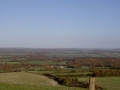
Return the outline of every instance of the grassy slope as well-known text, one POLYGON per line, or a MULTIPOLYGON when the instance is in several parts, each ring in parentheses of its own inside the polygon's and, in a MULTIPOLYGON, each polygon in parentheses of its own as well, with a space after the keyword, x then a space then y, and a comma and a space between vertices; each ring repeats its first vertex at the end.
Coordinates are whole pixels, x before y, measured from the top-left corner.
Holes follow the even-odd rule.
POLYGON ((37 84, 47 86, 57 86, 58 85, 57 82, 56 82, 53 80, 41 75, 37 75, 24 72, 17 72, 15 73, 1 73, 0 76, 0 81, 3 82, 8 82, 16 84, 24 84, 28 85, 28 84, 30 85, 35 84, 33 85, 37 84))
POLYGON ((88 89, 84 89, 73 87, 67 87, 58 85, 55 81, 46 77, 41 75, 37 75, 24 72, 17 72, 15 73, 1 73, 0 76, 0 90, 86 90, 88 89))

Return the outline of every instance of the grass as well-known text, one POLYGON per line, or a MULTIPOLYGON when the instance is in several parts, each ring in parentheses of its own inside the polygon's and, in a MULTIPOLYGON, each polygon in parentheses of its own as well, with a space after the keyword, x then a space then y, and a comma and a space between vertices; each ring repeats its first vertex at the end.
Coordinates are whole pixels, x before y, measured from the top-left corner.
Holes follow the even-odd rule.
POLYGON ((76 75, 87 74, 91 74, 91 72, 78 72, 72 73, 68 73, 64 72, 66 73, 54 73, 54 75, 76 75))
POLYGON ((81 69, 90 69, 89 66, 82 66, 81 69))
POLYGON ((4 82, 16 84, 32 85, 36 85, 51 86, 58 86, 57 82, 51 79, 50 79, 47 77, 41 75, 37 75, 24 72, 16 72, 14 73, 1 73, 0 76, 0 82, 4 82))
POLYGON ((62 69, 68 71, 77 70, 87 70, 91 69, 87 66, 81 66, 81 68, 71 68, 65 67, 62 69))
POLYGON ((96 79, 97 84, 104 87, 108 88, 110 90, 119 90, 116 88, 119 88, 120 90, 120 77, 100 77, 96 79))
POLYGON ((38 64, 48 64, 46 65, 51 64, 52 64, 52 60, 45 60, 43 61, 25 61, 25 63, 38 64))
POLYGON ((39 74, 50 73, 54 73, 54 71, 28 71, 31 73, 35 74, 39 74))
POLYGON ((99 54, 95 54, 83 53, 83 54, 72 52, 62 53, 50 52, 52 53, 48 53, 47 56, 54 57, 52 56, 59 57, 104 57, 104 56, 99 54))
MULTIPOLYGON (((95 77, 96 81, 96 84, 105 88, 108 90, 120 90, 120 77, 95 77)), ((90 80, 88 78, 84 77, 80 78, 78 78, 78 80, 88 82, 90 80)))
POLYGON ((3 63, 12 64, 20 64, 20 62, 5 62, 3 63))
POLYGON ((88 90, 83 88, 71 87, 61 86, 57 84, 58 83, 53 80, 41 75, 39 75, 23 72, 16 72, 12 73, 1 73, 0 76, 0 90, 88 90))
POLYGON ((66 64, 66 61, 56 62, 55 62, 51 60, 46 60, 40 61, 37 60, 33 61, 25 61, 25 63, 36 64, 43 64, 47 65, 54 64, 60 64, 58 65, 66 64))
POLYGON ((88 89, 80 88, 72 87, 58 86, 54 87, 56 86, 47 86, 33 85, 20 85, 16 84, 4 83, 0 83, 0 90, 86 90, 88 89))

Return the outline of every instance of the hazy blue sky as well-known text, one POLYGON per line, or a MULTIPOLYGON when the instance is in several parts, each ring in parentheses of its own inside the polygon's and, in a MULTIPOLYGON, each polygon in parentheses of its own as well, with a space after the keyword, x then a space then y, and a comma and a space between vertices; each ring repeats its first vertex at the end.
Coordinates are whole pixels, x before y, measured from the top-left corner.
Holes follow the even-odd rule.
POLYGON ((16 47, 47 48, 120 48, 120 0, 0 0, 0 48, 3 47, 16 47))

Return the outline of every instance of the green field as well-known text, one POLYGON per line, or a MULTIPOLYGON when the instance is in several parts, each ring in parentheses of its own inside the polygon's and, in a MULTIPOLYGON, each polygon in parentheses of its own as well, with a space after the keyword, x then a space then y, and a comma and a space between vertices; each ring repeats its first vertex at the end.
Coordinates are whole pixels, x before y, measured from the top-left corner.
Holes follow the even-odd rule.
POLYGON ((41 61, 35 60, 33 61, 25 61, 25 63, 36 64, 42 64, 46 65, 55 64, 60 64, 58 65, 62 64, 66 64, 66 61, 56 62, 51 61, 53 60, 45 60, 41 61))
MULTIPOLYGON (((120 90, 120 77, 95 77, 96 81, 96 85, 102 87, 106 90, 120 90)), ((39 73, 37 72, 32 72, 38 74, 47 73, 51 73, 53 75, 64 75, 62 76, 71 75, 77 75, 78 74, 78 75, 82 73, 55 73, 53 72, 55 71, 40 71, 39 73)), ((74 77, 70 77, 76 79, 77 77, 78 81, 86 82, 89 82, 89 77, 86 77, 82 76, 84 77, 78 76, 72 76, 74 77)), ((83 73, 87 73, 88 72, 83 72, 83 73)))
MULTIPOLYGON (((108 90, 120 90, 120 77, 95 77, 96 81, 96 85, 106 88, 108 90)), ((90 81, 89 80, 88 76, 87 78, 85 77, 86 78, 82 77, 77 79, 80 81, 86 82, 90 81)))
MULTIPOLYGON (((108 76, 109 72, 103 72, 101 76, 105 76, 107 77, 95 77, 96 79, 96 85, 105 88, 105 90, 120 90, 120 77, 116 77, 114 76, 118 73, 120 74, 118 70, 120 70, 119 64, 120 62, 120 49, 118 50, 108 50, 82 49, 34 49, 26 49, 22 48, 24 49, 0 49, 0 90, 89 90, 76 87, 73 87, 72 84, 75 86, 74 83, 78 83, 79 87, 80 80, 82 82, 89 82, 89 77, 95 76, 94 74, 94 70, 101 72, 106 70, 112 72, 112 74, 110 74, 111 77, 108 76), (71 87, 67 87, 67 86, 71 86, 71 87)), ((98 76, 100 76, 98 72, 98 76)))
POLYGON ((52 64, 52 60, 50 60, 38 61, 34 60, 36 61, 25 61, 24 63, 37 64, 48 64, 46 65, 51 64, 52 64))
POLYGON ((18 73, 14 72, 16 73, 1 73, 0 76, 0 81, 3 82, 7 82, 17 84, 22 84, 26 85, 24 84, 29 85, 27 84, 31 85, 33 84, 36 85, 34 84, 38 85, 51 86, 58 86, 57 82, 56 82, 53 80, 41 75, 37 75, 24 72, 16 72, 18 73))
POLYGON ((33 85, 20 85, 16 84, 4 83, 0 83, 0 90, 86 90, 88 89, 80 88, 72 87, 58 86, 47 86, 33 85))
MULTIPOLYGON (((66 61, 56 62, 55 62, 51 60, 46 60, 38 61, 40 60, 36 60, 32 61, 24 61, 24 63, 31 64, 36 64, 49 65, 54 64, 52 65, 56 64, 60 64, 58 65, 65 64, 66 64, 66 61)), ((0 63, 15 64, 21 64, 21 62, 17 62, 17 61, 12 62, 8 60, 9 61, 1 62, 0 63)))
POLYGON ((0 76, 0 90, 86 90, 88 89, 73 87, 69 87, 61 86, 58 84, 57 83, 57 82, 51 79, 50 79, 47 77, 40 75, 33 74, 24 72, 19 72, 15 73, 1 73, 0 76))
POLYGON ((8 61, 3 63, 12 64, 20 64, 20 62, 10 62, 8 61))
POLYGON ((74 73, 56 73, 52 75, 75 75, 78 76, 76 75, 87 74, 91 74, 91 72, 78 72, 74 73))
POLYGON ((91 54, 87 53, 83 54, 77 53, 72 52, 62 53, 50 52, 52 53, 48 53, 47 56, 51 57, 55 56, 53 57, 105 57, 103 55, 97 54, 91 54))

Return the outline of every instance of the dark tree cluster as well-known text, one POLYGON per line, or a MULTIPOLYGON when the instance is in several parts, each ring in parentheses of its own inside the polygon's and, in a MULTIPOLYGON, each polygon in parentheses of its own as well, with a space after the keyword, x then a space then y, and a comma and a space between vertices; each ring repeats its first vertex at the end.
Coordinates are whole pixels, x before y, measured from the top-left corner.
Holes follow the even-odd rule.
MULTIPOLYGON (((61 85, 71 87, 76 87, 85 88, 89 88, 89 83, 87 82, 78 81, 78 79, 73 79, 68 77, 60 76, 55 76, 48 73, 44 73, 43 75, 44 75, 55 80, 56 81, 61 85)), ((96 85, 95 86, 96 90, 105 90, 103 88, 96 85)))
POLYGON ((20 72, 21 71, 20 68, 22 68, 22 65, 18 64, 12 65, 8 64, 4 63, 6 64, 0 64, 0 72, 20 72))
POLYGON ((94 70, 93 71, 93 76, 98 76, 96 77, 100 76, 104 77, 105 76, 120 76, 120 70, 110 69, 96 69, 94 70))
POLYGON ((70 67, 74 68, 84 66, 88 66, 93 69, 93 68, 98 67, 107 68, 108 67, 112 69, 119 69, 120 71, 120 58, 103 57, 93 58, 89 57, 84 57, 82 58, 75 58, 67 60, 67 66, 70 67))

